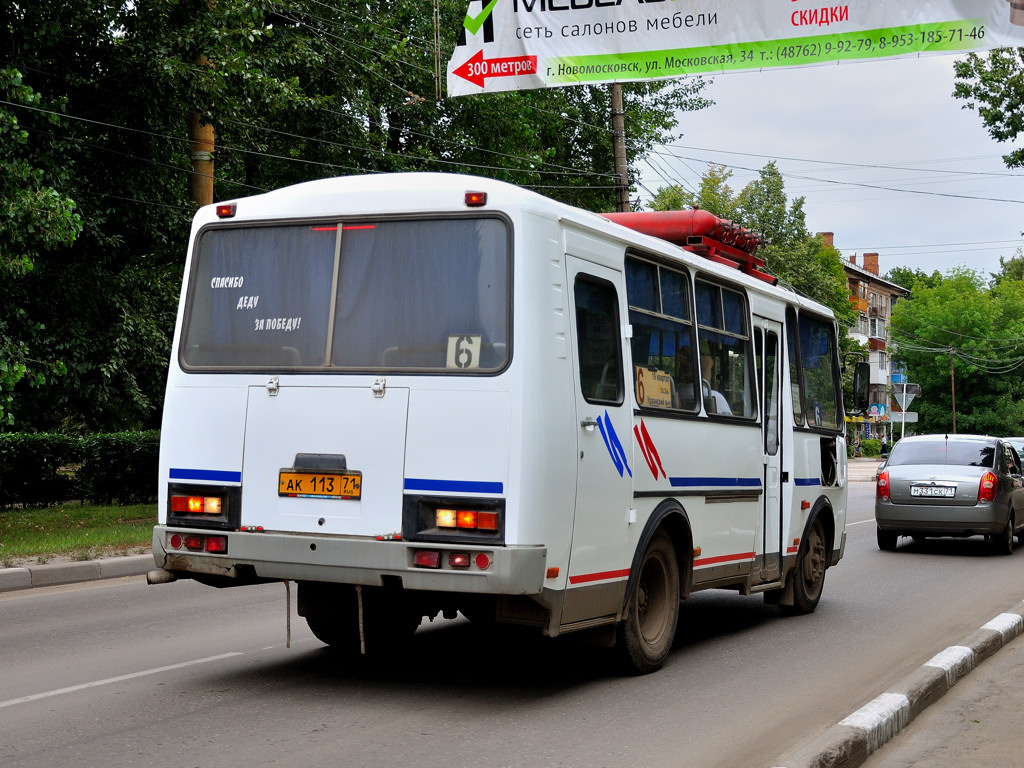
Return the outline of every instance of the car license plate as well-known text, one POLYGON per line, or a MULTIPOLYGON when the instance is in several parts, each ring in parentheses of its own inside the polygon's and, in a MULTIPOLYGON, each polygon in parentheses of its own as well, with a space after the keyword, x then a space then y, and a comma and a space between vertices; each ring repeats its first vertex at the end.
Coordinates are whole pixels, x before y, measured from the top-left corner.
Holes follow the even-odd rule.
POLYGON ((279 496, 302 498, 361 499, 361 472, 311 472, 282 470, 279 474, 279 496))
POLYGON ((955 487, 943 486, 911 486, 911 495, 917 497, 953 497, 955 494, 955 487))

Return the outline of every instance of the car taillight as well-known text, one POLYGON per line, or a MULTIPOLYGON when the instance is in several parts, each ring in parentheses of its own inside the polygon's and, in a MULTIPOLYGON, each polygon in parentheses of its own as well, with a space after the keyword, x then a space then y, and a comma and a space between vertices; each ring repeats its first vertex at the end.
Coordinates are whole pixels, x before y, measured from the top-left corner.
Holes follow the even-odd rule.
POLYGON ((997 491, 997 478, 995 474, 991 472, 986 472, 982 477, 979 486, 978 502, 990 502, 995 500, 997 491))
POLYGON ((890 494, 889 477, 887 470, 883 470, 879 475, 876 484, 876 498, 887 501, 891 500, 890 494))

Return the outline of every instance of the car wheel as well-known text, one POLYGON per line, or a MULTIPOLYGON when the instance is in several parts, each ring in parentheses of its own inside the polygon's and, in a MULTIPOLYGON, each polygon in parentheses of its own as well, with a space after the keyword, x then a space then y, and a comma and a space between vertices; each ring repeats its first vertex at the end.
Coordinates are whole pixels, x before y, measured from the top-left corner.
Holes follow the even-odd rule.
POLYGON ((1013 553, 1014 549, 1014 538, 1015 516, 1012 510, 1003 533, 992 537, 993 539, 996 554, 1005 555, 1009 555, 1013 553))
POLYGON ((663 532, 658 532, 653 537, 642 559, 638 572, 627 589, 624 619, 619 623, 616 648, 628 671, 639 674, 649 673, 661 667, 671 648, 675 635, 679 612, 680 590, 679 570, 674 546, 670 538, 663 532))
POLYGON ((885 531, 876 527, 876 534, 877 544, 880 550, 887 551, 895 551, 897 547, 898 537, 897 533, 890 531, 885 531))
POLYGON ((793 581, 793 594, 794 602, 792 606, 780 605, 780 610, 791 615, 800 615, 813 613, 821 597, 827 565, 826 536, 820 519, 815 519, 800 545, 797 562, 790 577, 793 581))

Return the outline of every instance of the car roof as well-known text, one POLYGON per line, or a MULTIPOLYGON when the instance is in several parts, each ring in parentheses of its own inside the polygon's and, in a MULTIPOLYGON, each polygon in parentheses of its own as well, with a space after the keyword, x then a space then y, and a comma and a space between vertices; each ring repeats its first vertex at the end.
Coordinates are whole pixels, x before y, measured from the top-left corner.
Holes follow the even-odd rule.
POLYGON ((910 436, 902 438, 899 442, 927 442, 945 440, 959 442, 969 442, 973 441, 984 442, 992 442, 1001 439, 1010 439, 1008 438, 997 438, 992 436, 969 434, 939 434, 919 435, 910 436))

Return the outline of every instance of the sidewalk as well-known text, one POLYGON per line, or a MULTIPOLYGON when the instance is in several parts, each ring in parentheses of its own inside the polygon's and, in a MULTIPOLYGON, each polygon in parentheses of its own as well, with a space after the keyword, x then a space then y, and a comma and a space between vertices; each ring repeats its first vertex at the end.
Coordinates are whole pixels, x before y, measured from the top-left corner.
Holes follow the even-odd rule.
MULTIPOLYGON (((825 732, 797 747, 775 764, 780 768, 959 768, 1004 768, 1023 764, 1020 732, 1024 704, 1024 601, 992 619, 960 643, 942 651, 911 674, 825 732)), ((850 459, 848 472, 849 482, 873 482, 880 458, 850 459)))
POLYGON ((153 554, 145 554, 83 561, 60 562, 0 569, 0 592, 27 589, 35 587, 51 586, 105 579, 142 575, 155 568, 153 554))
POLYGON ((1018 682, 1024 670, 1024 601, 1007 612, 999 614, 961 642, 942 651, 880 695, 821 734, 800 745, 775 763, 776 768, 907 768, 914 766, 949 768, 1020 765, 1020 716, 1024 695, 1018 682))

